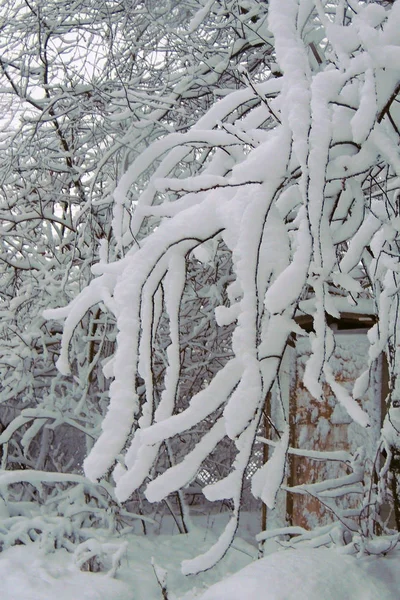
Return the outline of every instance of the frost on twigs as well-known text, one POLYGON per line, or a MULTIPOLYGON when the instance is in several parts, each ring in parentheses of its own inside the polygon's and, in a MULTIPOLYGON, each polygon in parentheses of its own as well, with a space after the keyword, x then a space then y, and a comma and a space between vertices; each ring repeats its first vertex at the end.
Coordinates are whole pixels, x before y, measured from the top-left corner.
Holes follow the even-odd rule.
MULTIPOLYGON (((226 553, 238 525, 242 493, 258 430, 264 417, 278 440, 270 460, 253 475, 252 493, 272 508, 284 479, 289 447, 289 416, 281 396, 285 387, 284 359, 299 333, 309 336, 311 352, 305 367, 304 384, 316 401, 317 422, 327 385, 350 418, 365 429, 372 419, 356 400, 365 392, 374 363, 384 351, 388 358, 391 384, 398 388, 399 278, 398 178, 400 42, 394 33, 400 26, 400 3, 384 10, 362 2, 328 4, 306 0, 269 0, 268 37, 273 36, 273 61, 282 76, 274 77, 267 64, 255 81, 247 74, 241 88, 223 88, 221 99, 203 111, 197 122, 183 132, 172 131, 151 144, 131 163, 114 191, 114 237, 123 258, 112 263, 102 262, 95 267, 96 277, 68 308, 48 316, 67 318, 60 367, 67 373, 66 356, 69 340, 84 312, 93 304, 111 312, 116 320, 117 334, 108 407, 101 432, 84 464, 87 475, 95 480, 115 467, 116 493, 120 501, 125 501, 147 480, 147 499, 157 502, 200 477, 208 500, 229 500, 233 515, 219 541, 204 555, 182 566, 185 574, 209 568, 226 553), (377 325, 371 330, 368 372, 357 381, 354 395, 335 377, 332 364, 336 341, 330 323, 340 321, 341 314, 362 314, 366 300, 373 302, 377 325), (215 478, 206 461, 225 444, 234 449, 215 478), (313 331, 299 330, 306 317, 313 331), (129 227, 121 216, 131 210, 129 227), (272 421, 273 414, 284 434, 272 421)), ((360 492, 361 470, 354 467, 354 473, 328 485, 330 490, 360 492)), ((214 3, 208 2, 192 18, 189 33, 212 14, 214 3)), ((303 493, 329 492, 323 481, 301 487, 303 493)), ((362 514, 373 520, 374 510, 367 508, 362 514)), ((256 45, 267 44, 261 34, 256 45)))

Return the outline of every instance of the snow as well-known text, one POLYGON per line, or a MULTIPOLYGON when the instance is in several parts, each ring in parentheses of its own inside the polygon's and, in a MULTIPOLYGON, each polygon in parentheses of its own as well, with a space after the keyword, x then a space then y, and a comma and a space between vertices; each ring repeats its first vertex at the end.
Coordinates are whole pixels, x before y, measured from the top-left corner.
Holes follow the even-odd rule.
POLYGON ((279 64, 283 70, 284 78, 282 93, 283 99, 282 115, 293 131, 293 147, 300 163, 305 173, 307 172, 308 138, 308 132, 310 124, 310 99, 309 80, 311 75, 306 51, 302 42, 296 34, 296 24, 298 4, 292 0, 281 0, 270 3, 268 18, 269 27, 275 38, 275 48, 279 64))
MULTIPOLYGON (((65 319, 62 351, 57 366, 64 375, 70 374, 68 350, 79 322, 94 304, 104 305, 117 317, 117 350, 106 371, 116 376, 110 388, 110 402, 101 433, 85 463, 86 474, 94 481, 115 467, 116 495, 123 502, 147 479, 147 500, 157 501, 192 481, 204 460, 227 434, 236 446, 237 454, 229 474, 203 490, 207 500, 232 499, 234 510, 218 542, 196 548, 197 560, 184 555, 183 571, 187 574, 208 569, 224 556, 236 533, 243 483, 266 396, 280 376, 280 363, 291 331, 298 331, 293 317, 298 306, 312 314, 314 332, 309 335, 312 353, 305 370, 304 384, 313 396, 322 401, 327 383, 341 406, 335 413, 335 423, 347 423, 344 411, 366 430, 365 441, 376 424, 374 411, 363 410, 334 370, 334 334, 327 324, 327 314, 340 319, 340 311, 359 310, 371 301, 351 298, 356 309, 330 291, 331 281, 352 294, 369 294, 351 275, 361 260, 370 260, 369 276, 379 313, 379 326, 370 332, 370 364, 386 348, 394 323, 394 308, 398 285, 397 229, 391 226, 391 197, 380 203, 365 194, 369 175, 372 182, 376 166, 385 162, 389 172, 400 174, 397 133, 386 112, 397 84, 400 50, 395 32, 400 16, 398 4, 389 12, 382 7, 361 4, 351 26, 345 24, 343 1, 331 25, 320 0, 270 0, 269 21, 282 77, 229 93, 187 130, 171 133, 147 145, 122 175, 114 193, 113 236, 121 252, 135 240, 122 261, 107 265, 105 245, 92 272, 99 275, 67 308, 45 311, 46 318, 65 319), (231 255, 233 284, 229 292, 230 306, 216 308, 216 319, 221 328, 236 321, 232 341, 233 357, 182 409, 177 405, 181 364, 180 306, 186 278, 185 259, 199 245, 198 255, 208 260, 205 242, 223 239, 231 255), (219 408, 223 414, 182 460, 158 476, 152 471, 161 443, 199 424, 219 408), (156 330, 155 298, 164 290, 170 345, 165 348, 166 364, 159 394, 153 381, 152 354, 156 330), (314 8, 320 17, 316 38, 305 27, 314 8), (140 228, 146 216, 154 216, 157 226, 148 234, 140 228), (316 67, 308 58, 313 43, 323 55, 316 67), (145 402, 135 388, 139 375, 144 380, 145 402), (190 154, 195 150, 207 156, 197 164, 190 154), (382 75, 383 68, 394 71, 386 80, 382 75), (182 169, 184 161, 191 160, 191 169, 182 169), (137 206, 130 221, 130 202, 137 206)), ((263 586, 271 592, 278 583, 268 565, 280 563, 276 573, 292 573, 286 591, 280 580, 276 598, 322 591, 317 581, 319 560, 333 564, 332 594, 336 577, 362 596, 364 580, 353 586, 354 557, 327 554, 324 549, 317 554, 283 553, 254 566, 254 596, 261 595, 261 570, 271 576, 263 586), (296 563, 309 575, 310 588, 298 584, 296 563)), ((253 476, 253 493, 273 509, 284 476, 289 440, 288 429, 284 433, 268 462, 253 476)), ((295 491, 335 497, 347 491, 360 491, 364 472, 359 461, 350 474, 298 486, 295 491)), ((326 441, 331 423, 314 406, 312 418, 318 443, 326 441)), ((215 4, 205 0, 188 26, 193 33, 215 4)), ((164 566, 158 558, 148 560, 161 587, 166 583, 164 566)), ((356 397, 370 382, 370 372, 357 382, 356 397)), ((238 594, 250 594, 246 583, 233 586, 238 594)), ((395 434, 385 422, 386 442, 395 434)), ((224 64, 215 56, 214 75, 224 64)), ((24 413, 13 427, 25 425, 24 413)), ((308 442, 305 429, 297 441, 308 442)), ((248 580, 246 573, 236 577, 238 582, 248 580)), ((232 598, 228 584, 222 596, 232 598)), ((96 544, 80 549, 91 553, 96 544)), ((23 441, 28 445, 33 428, 23 441)), ((375 587, 376 596, 387 597, 375 587)))
POLYGON ((182 430, 189 429, 213 412, 220 406, 226 396, 230 394, 237 384, 241 375, 241 368, 238 360, 233 359, 226 364, 225 367, 218 372, 208 387, 200 391, 192 397, 189 407, 181 413, 172 416, 167 423, 161 422, 155 424, 141 432, 141 440, 146 444, 150 445, 162 440, 162 439, 171 437, 182 430))
POLYGON ((59 600, 71 600, 77 598, 84 600, 100 600, 108 598, 115 600, 130 600, 134 598, 127 583, 110 578, 103 574, 98 574, 81 572, 77 566, 73 563, 71 555, 64 550, 60 550, 51 555, 43 553, 38 544, 26 546, 16 546, 3 552, 0 564, 0 575, 2 583, 2 599, 7 600, 48 600, 53 597, 59 600))
MULTIPOLYGON (((161 421, 172 415, 179 382, 180 370, 179 321, 179 309, 185 283, 186 267, 185 258, 179 254, 173 254, 170 260, 169 269, 165 278, 164 287, 166 309, 170 318, 170 331, 171 345, 167 348, 168 364, 165 379, 165 388, 162 394, 160 403, 155 412, 155 421, 161 421)), ((149 384, 146 380, 146 387, 151 387, 152 375, 148 376, 149 384)), ((151 357, 148 355, 146 363, 151 366, 151 357)), ((148 345, 145 351, 149 353, 152 351, 148 345)), ((152 317, 150 322, 152 325, 152 317)), ((151 330, 149 334, 151 338, 151 330)), ((151 394, 153 394, 152 387, 151 394)))
POLYGON ((236 533, 238 524, 238 515, 236 512, 228 522, 224 530, 214 545, 203 553, 190 560, 184 560, 182 563, 182 573, 185 575, 191 575, 211 569, 213 566, 223 558, 232 542, 236 533))
POLYGON ((0 563, 0 574, 3 600, 48 600, 53 597, 59 600, 155 600, 162 597, 158 580, 165 581, 169 600, 243 600, 247 598, 260 600, 348 600, 397 600, 400 583, 399 552, 395 549, 386 556, 369 556, 357 557, 344 553, 343 549, 309 548, 290 549, 274 553, 255 561, 256 549, 239 538, 218 567, 201 575, 186 577, 180 572, 180 561, 205 546, 206 539, 214 535, 197 528, 192 534, 175 536, 163 535, 157 537, 126 535, 127 544, 115 577, 102 572, 96 573, 81 571, 71 555, 64 550, 56 550, 50 554, 45 554, 38 544, 14 547, 4 551, 0 563))
MULTIPOLYGON (((80 570, 79 565, 82 554, 74 555, 63 549, 48 553, 37 543, 12 547, 2 552, 0 563, 0 576, 2 583, 2 600, 74 600, 78 598, 84 600, 155 600, 162 597, 155 573, 160 577, 165 571, 170 600, 190 600, 198 596, 210 585, 221 579, 228 573, 233 573, 256 558, 256 548, 240 539, 236 540, 218 567, 204 574, 197 576, 185 577, 180 570, 182 561, 207 548, 216 537, 215 533, 202 528, 196 528, 193 532, 187 535, 169 535, 163 534, 147 536, 130 534, 111 537, 107 540, 91 540, 91 547, 112 545, 119 546, 122 550, 115 576, 110 570, 113 566, 112 559, 104 560, 105 571, 95 573, 80 570)), ((218 532, 221 527, 221 521, 218 514, 209 521, 218 532)))
POLYGON ((365 81, 361 91, 361 97, 359 107, 351 120, 351 126, 353 133, 353 138, 356 143, 362 143, 368 136, 374 125, 376 115, 377 107, 375 85, 374 75, 372 69, 368 69, 365 74, 365 81))
POLYGON ((351 239, 348 249, 340 263, 340 271, 344 273, 348 273, 359 264, 363 252, 365 248, 369 243, 375 234, 381 227, 381 222, 371 213, 364 221, 362 225, 351 239))
POLYGON ((261 498, 266 505, 271 509, 275 507, 276 498, 284 477, 286 460, 289 441, 289 428, 287 427, 279 442, 275 446, 272 456, 253 476, 252 481, 252 493, 257 498, 261 498))
POLYGON ((84 289, 78 297, 65 307, 54 309, 48 309, 42 312, 45 319, 64 319, 62 344, 60 356, 57 362, 57 367, 62 374, 66 375, 70 373, 70 368, 68 358, 68 350, 71 339, 78 324, 90 308, 99 302, 103 302, 111 310, 115 310, 116 306, 111 296, 111 290, 115 284, 115 273, 105 274, 91 282, 91 285, 84 289))
POLYGON ((202 438, 192 451, 187 454, 181 463, 173 466, 166 472, 158 476, 155 480, 148 484, 146 491, 146 497, 151 502, 159 501, 171 493, 183 487, 192 481, 196 476, 200 468, 201 464, 226 434, 224 420, 220 418, 207 433, 202 438))
POLYGON ((372 557, 358 560, 354 557, 341 554, 335 550, 325 549, 301 549, 276 553, 253 563, 228 579, 211 587, 199 600, 242 600, 249 598, 260 600, 330 600, 347 600, 350 596, 352 600, 393 600, 398 597, 398 587, 400 579, 397 563, 399 557, 394 555, 387 558, 378 558, 372 557))
POLYGON ((196 13, 189 23, 188 31, 189 33, 193 33, 201 24, 204 19, 207 15, 211 8, 214 3, 214 0, 208 0, 208 2, 199 10, 196 13))
POLYGON ((300 223, 297 239, 298 244, 291 263, 277 278, 274 283, 270 286, 265 296, 265 304, 267 309, 272 313, 278 313, 282 311, 299 297, 303 288, 305 283, 310 262, 311 246, 311 238, 307 222, 303 213, 300 223))
POLYGON ((342 404, 354 421, 364 427, 370 426, 370 421, 368 416, 366 413, 352 397, 345 388, 345 387, 336 381, 333 374, 332 369, 329 365, 325 365, 324 369, 324 373, 327 381, 339 402, 342 404))
MULTIPOLYGON (((160 226, 137 252, 130 253, 121 263, 96 265, 96 271, 104 275, 95 281, 101 280, 105 275, 116 270, 121 273, 114 292, 115 312, 118 319, 117 349, 113 366, 115 378, 110 387, 110 403, 108 412, 102 424, 102 434, 95 444, 90 454, 85 461, 85 473, 94 480, 102 476, 112 465, 116 457, 123 448, 130 433, 135 413, 139 407, 139 398, 132 384, 143 363, 148 365, 148 360, 141 360, 149 350, 145 340, 151 339, 153 311, 151 301, 166 273, 172 268, 172 280, 179 287, 181 279, 182 262, 180 258, 201 241, 213 236, 219 225, 219 220, 216 214, 217 198, 211 196, 203 204, 210 206, 208 220, 202 219, 201 207, 193 206, 182 214, 177 215, 174 220, 163 222, 160 226), (187 237, 179 245, 175 244, 176 236, 183 228, 186 232, 187 237)), ((152 414, 152 398, 147 395, 147 406, 144 407, 142 420, 139 424, 143 427, 149 427, 148 416, 152 414)), ((126 499, 134 489, 128 485, 129 476, 120 478, 119 485, 124 488, 122 499, 126 499)), ((127 463, 128 467, 134 464, 137 451, 135 442, 127 452, 127 463)), ((177 361, 174 359, 175 369, 170 375, 172 384, 176 377, 177 361)), ((163 398, 168 402, 169 390, 163 398)), ((149 380, 150 374, 145 372, 144 376, 149 380)))

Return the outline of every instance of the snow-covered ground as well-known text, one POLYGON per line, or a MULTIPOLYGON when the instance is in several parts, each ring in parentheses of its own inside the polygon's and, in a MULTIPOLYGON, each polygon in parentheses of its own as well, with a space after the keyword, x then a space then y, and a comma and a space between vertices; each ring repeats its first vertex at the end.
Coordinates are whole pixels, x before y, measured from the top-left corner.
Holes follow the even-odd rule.
POLYGON ((0 556, 0 566, 1 596, 2 600, 106 600, 157 600, 162 598, 161 588, 155 574, 155 568, 160 573, 164 568, 167 572, 167 583, 170 599, 190 600, 199 596, 211 585, 220 580, 227 574, 231 574, 253 561, 256 556, 255 548, 240 539, 235 542, 235 546, 213 570, 194 576, 186 577, 180 573, 180 565, 182 561, 206 550, 216 539, 216 535, 205 529, 196 529, 189 535, 170 535, 148 536, 127 535, 120 539, 105 539, 104 543, 112 543, 126 548, 121 558, 115 577, 106 573, 112 566, 112 559, 102 561, 106 570, 96 573, 81 571, 77 564, 77 557, 63 549, 47 554, 42 550, 39 543, 15 546, 4 551, 0 556))
POLYGON ((349 600, 394 600, 399 598, 400 583, 399 556, 397 552, 387 557, 367 557, 360 559, 339 553, 335 550, 322 548, 318 549, 300 549, 278 552, 253 563, 227 579, 211 587, 201 596, 201 600, 243 600, 248 599, 265 600, 349 600))
POLYGON ((112 560, 103 560, 104 571, 96 573, 81 571, 76 563, 78 557, 63 550, 57 550, 50 554, 44 553, 39 543, 16 546, 5 550, 0 557, 1 600, 136 600, 162 600, 163 594, 155 573, 157 570, 159 581, 167 573, 167 600, 349 600, 398 600, 400 586, 399 551, 395 550, 385 557, 367 557, 359 559, 327 548, 314 549, 308 548, 276 552, 260 560, 256 559, 257 549, 239 538, 221 562, 213 570, 194 576, 184 577, 180 571, 180 562, 206 550, 215 539, 214 534, 206 529, 198 528, 188 535, 137 536, 132 534, 103 542, 114 544, 111 554, 119 548, 124 550, 116 574, 111 573, 112 560))

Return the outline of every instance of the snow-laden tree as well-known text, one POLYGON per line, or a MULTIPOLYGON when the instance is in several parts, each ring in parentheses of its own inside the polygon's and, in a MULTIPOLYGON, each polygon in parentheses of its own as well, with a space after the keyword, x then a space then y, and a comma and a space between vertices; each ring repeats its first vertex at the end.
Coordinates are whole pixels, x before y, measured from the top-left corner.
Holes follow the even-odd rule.
MULTIPOLYGON (((100 127, 101 101, 92 92, 104 77, 104 68, 94 67, 93 60, 85 60, 82 43, 92 28, 100 30, 101 20, 94 22, 87 13, 87 24, 75 21, 52 2, 44 7, 39 3, 5 3, 1 7, 2 30, 1 67, 2 95, 12 110, 13 118, 1 140, 2 158, 0 208, 1 230, 2 354, 1 418, 4 426, 22 409, 27 410, 1 439, 7 444, 12 434, 14 442, 3 449, 3 466, 9 461, 29 467, 43 468, 49 459, 48 445, 55 434, 45 426, 66 423, 84 431, 86 425, 71 410, 72 402, 83 394, 86 386, 73 381, 60 380, 54 367, 54 356, 59 343, 60 329, 47 326, 42 316, 43 309, 63 301, 70 301, 90 279, 90 265, 100 238, 108 235, 103 226, 104 211, 93 207, 83 227, 79 220, 79 210, 85 211, 89 198, 96 199, 106 182, 106 172, 100 181, 93 177, 99 154, 104 152, 107 142, 100 127), (30 442, 41 430, 46 441, 29 457, 30 442), (32 431, 22 445, 16 443, 18 434, 24 435, 29 424, 32 431), (59 418, 59 411, 65 410, 64 414, 65 420, 59 418)), ((104 64, 105 49, 98 32, 92 31, 93 49, 104 64)), ((65 456, 51 466, 60 469, 72 458, 65 456)), ((81 357, 79 364, 88 380, 88 361, 81 357)), ((91 328, 89 315, 86 324, 91 328)))
MULTIPOLYGON (((71 301, 91 279, 90 267, 98 255, 99 241, 110 236, 110 209, 106 199, 109 186, 116 176, 127 146, 121 138, 130 121, 115 118, 125 101, 124 84, 128 81, 135 87, 151 60, 162 34, 155 26, 140 57, 135 57, 134 47, 153 21, 151 10, 143 11, 134 28, 127 6, 99 8, 97 3, 84 1, 63 7, 57 2, 4 2, 0 9, 2 32, 0 67, 2 111, 0 151, 2 156, 0 203, 0 271, 1 349, 0 374, 1 469, 21 469, 19 477, 3 478, 4 485, 14 485, 4 497, 12 514, 24 514, 24 504, 19 500, 49 501, 54 513, 71 509, 69 501, 61 508, 65 498, 63 487, 70 481, 77 483, 77 492, 69 492, 69 499, 91 505, 90 510, 82 510, 86 517, 95 507, 109 508, 109 495, 79 479, 57 476, 58 472, 77 471, 84 455, 98 435, 107 388, 99 362, 112 351, 113 339, 109 317, 96 309, 87 313, 73 343, 74 358, 71 376, 65 379, 56 371, 54 358, 59 352, 61 327, 46 322, 42 315, 44 309, 71 301), (39 492, 29 485, 42 479, 50 483, 39 492), (49 478, 43 471, 53 471, 57 475, 49 478), (41 473, 30 478, 27 470, 41 473)), ((14 526, 12 520, 4 523, 0 545, 22 539, 22 526, 14 533, 7 531, 14 526)), ((131 121, 138 118, 132 108, 146 110, 140 99, 132 107, 131 121)), ((151 83, 145 80, 143 95, 147 99, 146 87, 151 83)), ((28 517, 26 536, 32 528, 28 517)), ((59 535, 53 522, 54 536, 59 535)))
MULTIPOLYGON (((334 336, 327 324, 327 315, 337 317, 345 304, 365 293, 353 269, 364 269, 379 320, 370 332, 370 365, 386 351, 390 370, 389 410, 381 438, 389 458, 397 443, 396 406, 398 391, 397 329, 398 277, 398 144, 399 43, 400 5, 385 7, 374 3, 271 0, 263 32, 271 63, 253 75, 244 63, 237 67, 238 89, 224 88, 222 96, 188 130, 171 132, 154 142, 128 166, 114 193, 113 236, 123 258, 112 262, 103 259, 92 268, 96 279, 66 308, 46 314, 50 317, 66 317, 62 350, 58 365, 61 372, 69 374, 68 349, 71 335, 87 308, 96 304, 115 315, 118 330, 115 355, 105 368, 112 378, 109 406, 100 437, 84 463, 87 476, 96 481, 113 468, 117 497, 123 502, 148 478, 146 497, 154 502, 192 482, 206 457, 227 437, 235 443, 236 453, 229 475, 202 489, 208 500, 230 499, 234 503, 232 517, 219 541, 208 553, 183 566, 186 573, 209 567, 225 553, 237 528, 243 482, 267 397, 278 380, 284 351, 292 334, 304 335, 295 320, 306 297, 313 320, 313 332, 309 334, 312 352, 305 369, 304 384, 317 400, 323 393, 323 379, 352 418, 365 428, 370 420, 357 401, 369 384, 369 370, 357 381, 352 395, 335 379, 329 362, 334 350, 334 336), (202 381, 202 388, 183 403, 182 319, 189 262, 222 245, 231 253, 232 280, 221 285, 230 301, 214 310, 218 328, 235 327, 220 369, 202 381), (153 466, 163 443, 197 427, 207 421, 205 433, 181 460, 154 478, 153 466), (169 342, 161 395, 159 381, 155 381, 155 351, 163 309, 168 316, 169 342), (145 398, 136 390, 139 377, 144 382, 145 398), (132 217, 123 218, 134 206, 132 217), (268 46, 273 35, 273 52, 268 46)), ((290 438, 286 427, 269 461, 253 477, 253 493, 272 507, 283 479, 290 438)), ((349 478, 328 484, 338 495, 346 485, 359 483, 364 478, 362 459, 355 457, 349 478)), ((191 21, 199 28, 215 5, 211 1, 191 21)), ((243 8, 244 19, 258 20, 257 4, 243 8)), ((198 337, 204 348, 207 339, 198 337)))
POLYGON ((2 31, 0 70, 2 103, 7 107, 1 122, 0 217, 0 297, 1 325, 0 392, 2 507, 1 547, 42 537, 49 547, 81 541, 91 535, 83 530, 88 521, 103 522, 111 498, 104 486, 88 485, 86 479, 70 474, 77 471, 103 415, 102 397, 107 393, 100 374, 94 378, 99 351, 106 342, 106 332, 96 321, 96 311, 87 314, 81 326, 88 332, 87 341, 74 345, 73 376, 64 378, 56 371, 54 358, 59 352, 61 328, 43 319, 43 309, 71 301, 91 279, 90 266, 96 256, 99 239, 107 236, 107 208, 91 206, 89 199, 95 201, 102 195, 114 166, 108 164, 99 178, 94 171, 109 142, 101 126, 106 104, 104 94, 95 94, 104 81, 107 50, 101 36, 106 26, 104 17, 81 2, 82 20, 56 3, 4 2, 0 8, 2 31), (73 505, 81 507, 71 517, 63 518, 73 505), (87 56, 87 38, 92 40, 92 54, 87 56), (80 212, 86 215, 84 224, 80 212))
MULTIPOLYGON (((1 321, 0 404, 2 469, 37 470, 31 481, 28 471, 2 480, 6 486, 24 481, 25 490, 16 487, 8 498, 10 507, 14 500, 39 497, 27 483, 45 480, 63 486, 68 479, 45 476, 44 471, 77 471, 84 453, 98 436, 108 388, 100 366, 114 349, 114 315, 85 305, 71 344, 71 371, 68 378, 55 371, 55 357, 59 352, 60 326, 43 320, 43 309, 68 303, 91 281, 90 265, 98 260, 116 260, 132 242, 122 247, 111 233, 111 192, 117 179, 150 142, 173 130, 185 130, 214 103, 215 94, 239 84, 235 66, 243 57, 251 57, 262 40, 255 33, 265 20, 265 12, 240 18, 228 8, 216 11, 216 21, 192 21, 190 36, 193 42, 189 51, 185 28, 193 13, 190 3, 177 2, 161 7, 158 2, 105 4, 83 0, 73 5, 60 6, 59 2, 4 2, 1 7, 2 34, 0 68, 2 109, 5 117, 1 122, 0 260, 1 321)), ((225 359, 229 346, 230 332, 215 332, 213 308, 224 294, 224 282, 208 293, 203 291, 224 272, 225 283, 230 277, 230 255, 225 247, 218 251, 219 259, 199 270, 194 258, 187 284, 186 323, 197 324, 197 333, 209 337, 209 348, 215 349, 213 362, 194 339, 190 324, 186 326, 185 360, 191 373, 186 379, 186 396, 202 386, 205 379, 211 379, 225 359)), ((168 326, 163 315, 159 333, 159 360, 156 368, 161 384, 165 365, 163 353, 168 344, 168 326)), ((108 504, 92 486, 83 489, 79 479, 80 491, 104 507, 108 504)), ((166 444, 160 464, 170 464, 175 454, 166 444)), ((119 212, 126 224, 133 217, 128 203, 119 212)), ((249 69, 252 73, 260 69, 260 60, 253 57, 249 69)), ((154 226, 155 219, 146 224, 138 238, 154 226)), ((55 497, 49 500, 56 507, 55 497)))
MULTIPOLYGON (((118 500, 125 501, 146 481, 146 496, 153 503, 183 488, 193 480, 208 456, 227 442, 235 447, 229 474, 202 489, 208 500, 230 499, 233 507, 231 519, 217 544, 206 554, 183 565, 186 573, 208 568, 224 555, 237 529, 244 479, 268 396, 279 383, 284 352, 293 335, 306 335, 294 320, 306 307, 313 319, 313 331, 309 335, 312 352, 305 369, 304 384, 316 400, 322 397, 324 380, 351 417, 365 428, 370 420, 357 401, 369 385, 369 370, 357 381, 352 394, 335 379, 330 361, 336 344, 326 316, 338 317, 343 308, 368 293, 376 305, 377 323, 370 332, 370 366, 385 351, 390 373, 389 411, 381 437, 388 458, 365 502, 375 506, 385 493, 384 478, 397 445, 396 415, 398 398, 398 210, 400 49, 399 44, 400 6, 350 0, 272 0, 267 4, 211 1, 194 7, 177 3, 169 14, 153 7, 160 21, 175 14, 174 37, 168 38, 173 23, 158 36, 159 48, 147 55, 136 43, 138 62, 145 56, 154 61, 162 85, 154 93, 155 79, 150 79, 140 118, 124 126, 124 117, 135 113, 136 81, 114 93, 126 110, 116 108, 111 120, 124 129, 109 151, 120 156, 123 173, 113 194, 112 232, 107 246, 104 241, 99 262, 91 267, 95 277, 66 308, 46 312, 48 318, 65 319, 63 343, 57 366, 64 375, 72 374, 68 354, 71 341, 87 311, 96 305, 117 322, 115 355, 104 366, 105 375, 112 378, 102 432, 85 461, 85 474, 95 482, 113 470, 118 500), (223 260, 224 270, 214 269, 215 284, 206 283, 195 315, 190 304, 190 277, 195 264, 199 282, 204 264, 223 260), (165 445, 176 445, 183 435, 189 440, 162 472, 153 468, 165 445), (190 367, 200 356, 214 365, 207 375, 201 373, 198 388, 191 386, 190 367), (218 346, 209 342, 207 331, 218 337, 218 346), (369 282, 365 291, 354 269, 369 282)), ((288 419, 282 407, 282 421, 287 423, 269 461, 253 477, 252 492, 272 508, 284 477, 289 445, 288 419)), ((361 454, 341 456, 351 472, 345 478, 307 489, 311 493, 340 494, 364 481, 364 463, 361 454)), ((379 518, 375 507, 344 523, 354 545, 371 530, 369 522, 365 528, 360 515, 379 518)), ((123 53, 115 58, 115 72, 126 67, 123 53)))

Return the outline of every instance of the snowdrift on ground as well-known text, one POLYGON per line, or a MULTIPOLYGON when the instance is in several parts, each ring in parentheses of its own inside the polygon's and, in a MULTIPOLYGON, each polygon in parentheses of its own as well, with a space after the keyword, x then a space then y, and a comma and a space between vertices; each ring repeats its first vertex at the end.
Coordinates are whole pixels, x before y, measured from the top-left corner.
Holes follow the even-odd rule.
POLYGON ((399 596, 400 582, 399 556, 397 552, 385 557, 369 557, 358 559, 353 556, 341 554, 334 550, 324 548, 318 549, 289 550, 272 554, 247 566, 227 579, 211 586, 199 600, 323 600, 397 600, 399 596))

